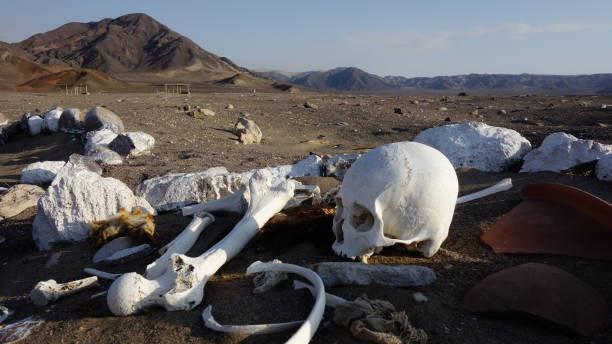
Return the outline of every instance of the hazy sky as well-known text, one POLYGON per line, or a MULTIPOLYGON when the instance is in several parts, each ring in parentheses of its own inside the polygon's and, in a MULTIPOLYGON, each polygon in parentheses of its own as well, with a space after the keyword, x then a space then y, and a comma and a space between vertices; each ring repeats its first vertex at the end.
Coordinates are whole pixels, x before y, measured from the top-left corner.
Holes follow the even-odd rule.
POLYGON ((46 0, 0 0, 2 4, 0 15, 0 41, 14 42, 22 40, 35 33, 48 31, 70 21, 88 22, 139 12, 147 13, 172 29, 190 38, 205 49, 252 69, 274 69, 292 71, 322 70, 342 66, 354 66, 379 75, 430 76, 475 73, 586 74, 612 72, 612 0, 595 1, 481 0, 416 1, 400 0, 290 1, 246 0, 242 1, 220 0, 216 1, 192 0, 159 1, 107 0, 100 1, 46 0))

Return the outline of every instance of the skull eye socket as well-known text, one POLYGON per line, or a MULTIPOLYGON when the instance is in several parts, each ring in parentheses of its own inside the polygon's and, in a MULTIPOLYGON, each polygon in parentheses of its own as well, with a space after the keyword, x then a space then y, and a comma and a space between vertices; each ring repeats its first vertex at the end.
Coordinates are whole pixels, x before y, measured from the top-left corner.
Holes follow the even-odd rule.
POLYGON ((363 232, 367 231, 371 229, 374 223, 374 218, 370 211, 365 207, 357 203, 353 203, 354 212, 350 220, 352 226, 355 230, 359 232, 363 232))

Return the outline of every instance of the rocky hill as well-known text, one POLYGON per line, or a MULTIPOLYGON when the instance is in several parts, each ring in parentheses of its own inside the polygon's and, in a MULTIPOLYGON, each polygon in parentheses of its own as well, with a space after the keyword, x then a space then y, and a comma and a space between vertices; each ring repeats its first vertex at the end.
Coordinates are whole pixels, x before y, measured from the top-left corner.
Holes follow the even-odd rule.
POLYGON ((36 77, 51 73, 51 69, 47 67, 31 61, 26 53, 17 47, 15 47, 8 43, 0 42, 0 90, 13 90, 15 85, 36 77))
POLYGON ((296 84, 319 90, 371 92, 390 92, 447 91, 458 92, 462 91, 483 93, 492 92, 571 94, 609 93, 612 88, 612 74, 574 75, 567 76, 561 75, 514 74, 475 74, 448 76, 407 78, 400 76, 388 76, 382 77, 368 73, 353 67, 347 68, 337 68, 327 71, 318 71, 299 73, 291 73, 279 71, 257 71, 259 75, 278 81, 296 84))
POLYGON ((177 33, 145 14, 129 14, 113 19, 104 19, 98 22, 80 23, 69 23, 49 32, 37 34, 23 41, 13 44, 29 54, 38 63, 91 69, 101 71, 112 75, 153 73, 157 78, 184 77, 190 74, 193 78, 215 80, 224 78, 244 71, 229 60, 206 51, 189 39, 177 33))

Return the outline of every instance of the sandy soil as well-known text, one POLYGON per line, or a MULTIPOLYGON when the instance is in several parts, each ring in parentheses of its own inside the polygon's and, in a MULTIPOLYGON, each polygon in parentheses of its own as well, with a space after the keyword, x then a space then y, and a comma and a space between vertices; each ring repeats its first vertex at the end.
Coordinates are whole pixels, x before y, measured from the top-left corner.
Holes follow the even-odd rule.
MULTIPOLYGON (((25 111, 45 110, 54 106, 86 108, 103 104, 121 116, 128 130, 140 130, 153 135, 157 143, 152 155, 133 159, 121 166, 104 168, 104 175, 119 178, 132 188, 145 178, 173 172, 191 172, 214 166, 225 166, 233 172, 294 162, 312 152, 325 153, 361 152, 385 143, 412 139, 421 130, 434 126, 470 120, 516 129, 536 146, 550 133, 564 131, 583 138, 612 144, 612 114, 598 108, 602 104, 612 104, 612 97, 565 96, 495 97, 450 97, 451 102, 442 102, 439 96, 360 95, 307 93, 203 93, 175 96, 138 93, 65 96, 50 94, 0 93, 0 111, 17 120, 25 111), (242 146, 230 131, 240 112, 246 112, 263 130, 264 141, 261 145, 242 146), (203 119, 191 118, 178 108, 184 105, 200 106, 214 110, 217 115, 203 119), (318 109, 306 109, 301 105, 307 101, 318 105, 318 109), (401 108, 404 114, 394 114, 394 108, 401 108), (229 104, 235 105, 233 110, 224 109, 229 104), (507 115, 496 114, 503 109, 507 115)), ((218 273, 206 286, 204 303, 190 312, 167 312, 155 309, 136 316, 117 318, 108 311, 104 298, 90 300, 89 296, 108 287, 108 283, 45 307, 38 307, 28 303, 27 294, 36 282, 53 278, 61 282, 84 277, 83 268, 89 266, 94 250, 86 243, 56 248, 53 252, 62 251, 59 265, 44 268, 49 252, 37 252, 31 238, 31 224, 36 211, 32 207, 15 218, 0 223, 0 234, 8 239, 0 247, 0 303, 16 311, 13 320, 35 315, 47 320, 24 343, 281 343, 290 336, 290 332, 275 335, 247 336, 218 334, 204 328, 200 315, 204 305, 212 304, 216 319, 222 323, 245 324, 298 320, 306 317, 312 304, 311 295, 282 285, 265 294, 253 296, 250 278, 244 276, 245 268, 255 260, 277 259, 309 267, 323 261, 341 260, 330 249, 333 236, 326 225, 303 234, 295 230, 268 245, 256 240, 218 273)), ((368 297, 390 300, 399 310, 405 310, 415 326, 425 329, 434 343, 612 343, 612 316, 609 312, 603 325, 589 337, 579 337, 556 327, 519 317, 500 319, 469 314, 463 307, 463 296, 474 284, 491 273, 526 262, 543 262, 559 267, 578 276, 603 294, 612 306, 612 270, 609 262, 551 255, 498 255, 479 243, 479 236, 498 218, 520 202, 519 190, 523 185, 541 182, 556 182, 576 186, 612 202, 612 184, 597 181, 592 175, 489 173, 472 170, 462 170, 458 172, 462 195, 490 185, 505 177, 512 177, 516 187, 510 191, 457 207, 449 236, 438 253, 430 260, 394 247, 371 259, 372 264, 418 264, 431 267, 439 276, 433 285, 419 288, 394 288, 381 286, 332 288, 329 292, 351 299, 366 293, 368 297), (412 298, 413 291, 422 291, 430 300, 425 303, 416 303, 412 298)), ((17 183, 21 168, 32 161, 65 159, 80 148, 79 138, 57 134, 36 137, 16 136, 0 150, 0 185, 17 183)), ((184 228, 190 220, 175 213, 166 213, 157 217, 156 247, 165 244, 184 228)), ((225 213, 199 240, 189 255, 198 255, 229 231, 239 217, 225 213)), ((313 343, 350 343, 355 342, 344 330, 332 324, 329 310, 314 339, 313 343)), ((155 257, 150 256, 118 266, 95 266, 110 272, 142 271, 155 257)))

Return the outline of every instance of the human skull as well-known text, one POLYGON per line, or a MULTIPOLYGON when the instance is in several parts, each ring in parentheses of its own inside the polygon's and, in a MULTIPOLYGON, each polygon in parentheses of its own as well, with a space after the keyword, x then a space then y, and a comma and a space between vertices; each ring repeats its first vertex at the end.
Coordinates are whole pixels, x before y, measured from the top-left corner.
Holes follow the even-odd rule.
POLYGON ((406 244, 417 243, 417 249, 426 257, 433 256, 447 236, 458 194, 458 180, 453 166, 445 156, 434 148, 415 142, 401 142, 384 145, 370 151, 357 160, 348 170, 336 199, 336 214, 333 221, 333 229, 336 239, 332 247, 337 254, 354 259, 356 257, 366 258, 388 246, 398 243, 406 244))

